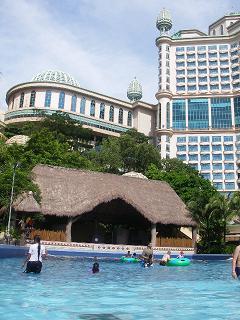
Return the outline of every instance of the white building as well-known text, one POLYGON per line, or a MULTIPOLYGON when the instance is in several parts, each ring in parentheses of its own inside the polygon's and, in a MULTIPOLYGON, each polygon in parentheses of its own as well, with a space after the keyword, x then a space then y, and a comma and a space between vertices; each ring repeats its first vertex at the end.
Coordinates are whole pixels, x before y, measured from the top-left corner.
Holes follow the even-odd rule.
POLYGON ((172 25, 171 17, 167 10, 162 10, 156 24, 161 34, 155 41, 159 51, 159 88, 156 96, 159 104, 153 105, 140 101, 142 94, 141 86, 135 78, 131 83, 128 90, 129 102, 121 100, 81 88, 77 82, 70 76, 62 72, 54 71, 44 72, 34 77, 32 81, 17 85, 8 91, 6 99, 8 106, 8 111, 5 116, 5 123, 15 123, 39 119, 41 110, 50 113, 60 110, 68 113, 85 126, 93 129, 97 135, 117 135, 133 127, 147 135, 153 137, 162 157, 177 157, 200 171, 204 177, 210 180, 219 191, 231 191, 238 190, 238 176, 240 160, 240 14, 234 13, 225 16, 209 26, 208 35, 198 30, 182 30, 171 36, 170 32, 172 25))

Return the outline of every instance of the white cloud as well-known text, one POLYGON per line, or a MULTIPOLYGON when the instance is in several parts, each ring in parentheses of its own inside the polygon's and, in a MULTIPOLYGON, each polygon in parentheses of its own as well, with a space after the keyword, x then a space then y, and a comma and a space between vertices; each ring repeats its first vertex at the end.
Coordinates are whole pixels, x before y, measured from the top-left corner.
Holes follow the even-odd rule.
POLYGON ((182 28, 197 27, 206 31, 208 24, 228 12, 237 9, 232 7, 236 1, 228 0, 223 1, 215 0, 181 0, 163 1, 151 0, 123 0, 119 1, 107 0, 64 0, 60 1, 34 0, 30 1, 24 0, 2 0, 0 10, 1 17, 0 26, 0 56, 2 77, 0 79, 0 106, 4 106, 4 97, 8 89, 16 83, 28 81, 37 73, 48 69, 58 69, 69 73, 77 79, 82 87, 125 99, 127 86, 135 75, 142 84, 144 93, 143 100, 156 103, 154 96, 157 89, 157 50, 154 44, 157 32, 155 25, 156 16, 162 7, 167 7, 172 12, 175 30, 182 28))

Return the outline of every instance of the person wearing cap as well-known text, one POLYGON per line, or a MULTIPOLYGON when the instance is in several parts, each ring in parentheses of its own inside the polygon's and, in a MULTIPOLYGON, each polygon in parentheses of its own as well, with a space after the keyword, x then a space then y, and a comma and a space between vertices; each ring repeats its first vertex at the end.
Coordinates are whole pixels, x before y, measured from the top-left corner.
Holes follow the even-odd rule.
POLYGON ((153 261, 153 252, 152 245, 150 242, 145 249, 144 247, 142 254, 141 253, 140 259, 142 259, 145 264, 152 265, 153 261))
POLYGON ((232 276, 234 279, 238 279, 236 278, 240 277, 240 245, 238 245, 235 249, 233 256, 232 265, 232 276))
POLYGON ((178 254, 177 259, 181 259, 184 258, 184 252, 182 251, 180 251, 179 256, 178 254))

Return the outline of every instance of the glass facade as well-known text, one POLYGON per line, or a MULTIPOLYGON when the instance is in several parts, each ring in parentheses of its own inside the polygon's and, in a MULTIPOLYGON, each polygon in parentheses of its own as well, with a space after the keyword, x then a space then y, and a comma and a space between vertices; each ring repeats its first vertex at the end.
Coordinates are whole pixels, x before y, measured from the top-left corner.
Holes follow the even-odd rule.
POLYGON ((182 100, 173 100, 172 107, 172 125, 173 129, 178 130, 182 130, 186 129, 186 104, 184 99, 180 99, 182 100))
POLYGON ((209 125, 208 103, 208 99, 204 98, 200 99, 189 99, 188 102, 188 128, 191 129, 207 129, 209 125))
POLYGON ((235 125, 238 129, 240 126, 240 97, 235 97, 234 100, 234 111, 235 121, 235 125))
POLYGON ((211 101, 211 106, 212 124, 212 128, 217 128, 221 129, 226 128, 231 128, 232 126, 231 107, 230 98, 212 98, 211 101))

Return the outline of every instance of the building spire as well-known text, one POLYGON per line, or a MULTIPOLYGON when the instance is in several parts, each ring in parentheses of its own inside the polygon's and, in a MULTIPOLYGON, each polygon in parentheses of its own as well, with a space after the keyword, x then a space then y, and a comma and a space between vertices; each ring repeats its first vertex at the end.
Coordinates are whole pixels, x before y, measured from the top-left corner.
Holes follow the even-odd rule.
POLYGON ((156 24, 157 29, 160 31, 160 35, 168 35, 169 31, 172 27, 172 21, 170 12, 166 9, 164 7, 160 12, 160 13, 157 19, 156 24))

